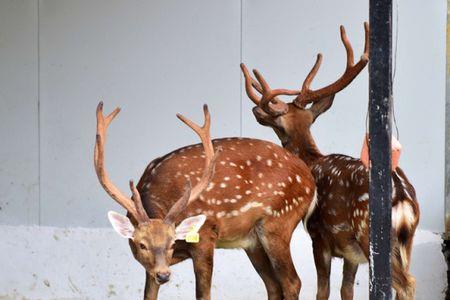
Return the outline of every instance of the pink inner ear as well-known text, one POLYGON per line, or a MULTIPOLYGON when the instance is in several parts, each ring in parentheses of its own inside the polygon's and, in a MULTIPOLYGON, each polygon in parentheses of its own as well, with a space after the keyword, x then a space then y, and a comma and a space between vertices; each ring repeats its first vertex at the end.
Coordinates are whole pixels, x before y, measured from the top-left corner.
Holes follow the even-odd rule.
MULTIPOLYGON (((393 136, 392 135, 391 146, 391 163, 393 172, 397 167, 399 162, 402 147, 399 141, 393 136)), ((364 140, 360 158, 366 168, 369 168, 369 156, 368 141, 368 137, 367 133, 364 139, 364 140)))
POLYGON ((132 238, 134 231, 134 227, 131 223, 129 219, 127 217, 112 211, 111 211, 109 212, 108 213, 108 218, 110 221, 112 226, 116 232, 120 235, 125 238, 132 238))

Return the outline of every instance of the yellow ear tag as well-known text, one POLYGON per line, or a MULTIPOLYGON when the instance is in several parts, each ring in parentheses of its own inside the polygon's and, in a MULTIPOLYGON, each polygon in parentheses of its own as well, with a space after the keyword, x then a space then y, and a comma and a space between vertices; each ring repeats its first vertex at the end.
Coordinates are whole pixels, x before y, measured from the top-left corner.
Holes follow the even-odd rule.
POLYGON ((185 241, 188 243, 198 243, 199 241, 199 233, 197 232, 195 227, 191 227, 193 228, 186 234, 185 241))

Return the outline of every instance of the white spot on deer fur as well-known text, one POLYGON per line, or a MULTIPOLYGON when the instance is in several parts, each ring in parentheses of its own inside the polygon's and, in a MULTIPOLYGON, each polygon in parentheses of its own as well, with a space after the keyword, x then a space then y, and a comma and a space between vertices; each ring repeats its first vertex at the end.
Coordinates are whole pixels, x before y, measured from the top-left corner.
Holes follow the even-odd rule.
POLYGON ((225 185, 227 184, 222 182, 220 185, 221 188, 226 188, 227 185, 225 185))
POLYGON ((233 151, 237 150, 233 147, 228 148, 233 151))
POLYGON ((235 189, 239 190, 240 188, 240 186, 235 186, 235 189))
POLYGON ((238 174, 237 173, 236 178, 241 179, 242 177, 242 176, 238 174))
POLYGON ((230 203, 237 203, 237 200, 235 199, 230 199, 230 203))
POLYGON ((239 215, 239 211, 235 210, 234 209, 231 213, 232 216, 238 216, 239 215))
POLYGON ((263 173, 258 173, 258 177, 261 178, 263 177, 263 173))
POLYGON ((246 160, 247 167, 248 166, 252 165, 251 164, 251 161, 250 160, 246 160))
POLYGON ((253 202, 249 202, 240 208, 240 209, 241 212, 245 212, 251 209, 252 208, 260 207, 264 205, 263 204, 259 202, 251 201, 253 202))
POLYGON ((224 176, 224 181, 229 181, 230 179, 230 177, 226 176, 225 178, 224 176))
POLYGON ((229 165, 235 167, 237 166, 235 163, 231 162, 230 161, 229 165))
POLYGON ((358 200, 360 202, 366 201, 369 200, 369 196, 368 193, 365 193, 359 197, 358 200))
POLYGON ((242 199, 242 195, 236 195, 236 197, 235 195, 236 199, 242 199))
POLYGON ((257 154, 256 159, 257 161, 261 161, 262 159, 262 157, 258 155, 257 154))
POLYGON ((291 184, 293 181, 291 177, 289 175, 288 179, 291 184))
POLYGON ((278 163, 278 167, 282 168, 283 166, 283 164, 279 162, 278 163))
POLYGON ((310 188, 309 187, 305 187, 305 191, 308 196, 310 193, 310 188))
POLYGON ((221 200, 216 200, 216 205, 219 205, 223 202, 221 200))
POLYGON ((213 188, 215 184, 214 182, 210 182, 207 187, 206 190, 207 191, 211 191, 213 188))
POLYGON ((227 163, 224 161, 220 161, 221 166, 222 165, 225 165, 227 163))
POLYGON ((268 183, 267 186, 270 190, 273 186, 272 183, 268 183))
POLYGON ((252 193, 251 190, 246 190, 245 193, 247 195, 251 194, 252 193))
POLYGON ((267 145, 265 146, 269 149, 272 149, 271 145, 267 145))
POLYGON ((262 197, 263 194, 260 192, 258 194, 257 192, 257 197, 262 197))
POLYGON ((296 175, 296 181, 299 183, 301 183, 301 177, 298 175, 296 175))
POLYGON ((221 211, 221 212, 216 213, 216 216, 217 218, 221 218, 225 216, 226 214, 226 212, 225 211, 221 211))

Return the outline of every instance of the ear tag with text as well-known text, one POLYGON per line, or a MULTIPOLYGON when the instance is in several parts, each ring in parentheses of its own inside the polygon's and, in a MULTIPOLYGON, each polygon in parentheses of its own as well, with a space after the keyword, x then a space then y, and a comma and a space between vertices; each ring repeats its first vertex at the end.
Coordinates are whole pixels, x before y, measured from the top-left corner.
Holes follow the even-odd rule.
POLYGON ((190 231, 186 234, 185 241, 188 243, 198 243, 200 238, 199 237, 198 229, 194 226, 193 226, 190 231))

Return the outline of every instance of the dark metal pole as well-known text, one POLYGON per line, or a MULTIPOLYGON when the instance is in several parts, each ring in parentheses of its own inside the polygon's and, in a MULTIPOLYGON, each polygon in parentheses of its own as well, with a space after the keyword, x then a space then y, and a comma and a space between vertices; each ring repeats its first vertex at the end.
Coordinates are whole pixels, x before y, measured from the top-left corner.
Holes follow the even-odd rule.
POLYGON ((369 76, 369 144, 371 165, 370 172, 369 197, 370 217, 370 262, 370 275, 369 292, 371 300, 391 299, 391 217, 391 199, 392 195, 391 176, 391 113, 392 87, 392 0, 370 0, 370 53, 369 76))

